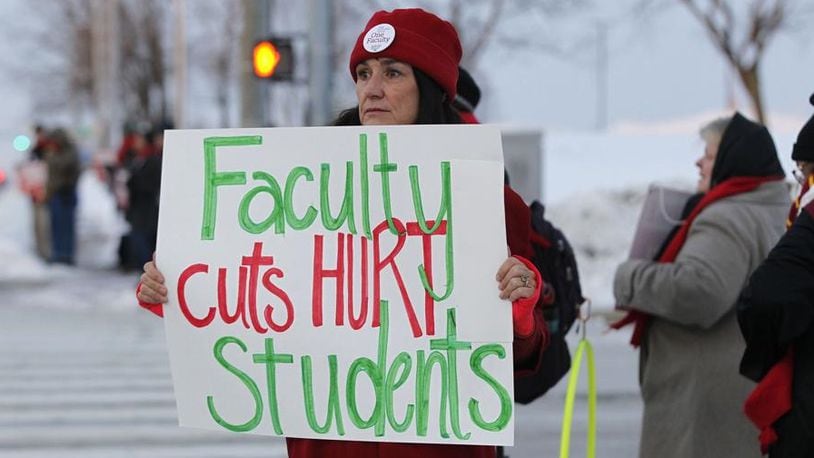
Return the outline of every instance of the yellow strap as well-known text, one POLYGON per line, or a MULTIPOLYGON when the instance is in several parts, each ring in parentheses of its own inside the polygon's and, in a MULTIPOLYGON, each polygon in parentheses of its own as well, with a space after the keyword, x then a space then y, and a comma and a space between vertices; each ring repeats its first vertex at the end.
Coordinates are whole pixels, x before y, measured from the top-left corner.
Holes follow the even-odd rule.
POLYGON ((571 429, 576 391, 583 353, 587 353, 588 385, 588 420, 586 457, 595 458, 596 440, 596 399, 597 393, 595 377, 594 352, 592 346, 584 337, 579 343, 572 363, 566 395, 561 437, 560 458, 568 458, 570 449, 570 443, 571 429))

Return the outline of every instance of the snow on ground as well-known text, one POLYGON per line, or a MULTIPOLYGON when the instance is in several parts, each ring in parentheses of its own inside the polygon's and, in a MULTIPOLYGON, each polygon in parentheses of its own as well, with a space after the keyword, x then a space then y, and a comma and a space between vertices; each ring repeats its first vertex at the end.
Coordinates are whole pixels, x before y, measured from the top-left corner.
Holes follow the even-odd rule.
POLYGON ((547 219, 562 230, 575 249, 583 294, 590 299, 595 310, 609 310, 613 308, 612 280, 617 265, 626 259, 648 186, 653 182, 680 189, 693 189, 698 175, 694 163, 703 147, 702 142, 694 132, 645 133, 624 131, 620 133, 568 132, 547 134, 544 143, 544 200, 547 205, 547 219))
POLYGON ((571 243, 576 255, 583 295, 590 300, 595 308, 604 309, 613 308, 612 276, 616 266, 626 258, 633 234, 633 228, 637 222, 639 208, 643 202, 645 193, 644 189, 627 189, 625 190, 597 190, 574 195, 564 202, 551 206, 547 211, 546 217, 562 230, 571 243))
MULTIPOLYGON (((90 169, 82 174, 78 186, 79 202, 77 212, 77 266, 89 268, 112 268, 117 264, 116 252, 121 234, 126 231, 127 225, 122 216, 116 211, 115 204, 105 185, 90 169)), ((7 278, 7 275, 14 275, 23 278, 30 275, 36 277, 44 269, 44 265, 36 259, 33 253, 34 245, 32 227, 31 205, 28 197, 20 192, 13 181, 4 190, 0 191, 0 221, 4 222, 0 227, 0 257, 7 259, 16 259, 15 265, 8 265, 0 268, 12 271, 6 274, 0 274, 0 278, 7 278)))
POLYGON ((13 296, 20 295, 23 299, 15 303, 29 304, 37 306, 82 309, 101 307, 117 310, 127 310, 132 308, 134 301, 134 289, 137 277, 134 273, 123 274, 116 271, 118 242, 121 235, 127 227, 104 183, 91 171, 86 171, 80 179, 78 190, 79 200, 77 215, 77 266, 49 265, 35 255, 32 232, 31 207, 29 199, 17 189, 15 183, 11 183, 0 191, 0 258, 0 291, 6 301, 13 301, 13 296))

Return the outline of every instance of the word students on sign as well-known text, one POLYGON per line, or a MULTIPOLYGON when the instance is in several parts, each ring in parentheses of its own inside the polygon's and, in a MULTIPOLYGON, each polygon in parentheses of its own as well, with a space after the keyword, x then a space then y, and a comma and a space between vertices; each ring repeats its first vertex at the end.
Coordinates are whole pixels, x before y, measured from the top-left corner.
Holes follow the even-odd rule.
POLYGON ((366 127, 169 131, 166 138, 157 257, 170 292, 165 312, 167 339, 181 425, 292 437, 378 441, 512 445, 513 439, 513 363, 510 307, 495 292, 494 269, 506 256, 503 210, 503 167, 499 131, 485 126, 366 127))

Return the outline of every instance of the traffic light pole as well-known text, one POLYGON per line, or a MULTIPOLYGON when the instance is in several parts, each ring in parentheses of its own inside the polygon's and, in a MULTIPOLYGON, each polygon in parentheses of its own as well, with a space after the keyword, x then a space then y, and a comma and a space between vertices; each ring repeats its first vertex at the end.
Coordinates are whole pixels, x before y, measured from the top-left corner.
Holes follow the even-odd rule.
POLYGON ((96 138, 96 147, 110 149, 118 139, 122 118, 121 107, 120 58, 119 49, 120 41, 118 21, 118 0, 112 1, 95 0, 91 4, 91 31, 92 37, 91 44, 93 55, 92 59, 94 80, 93 91, 93 100, 97 113, 95 130, 96 138))
POLYGON ((241 49, 243 53, 242 59, 245 63, 241 77, 241 127, 261 127, 270 125, 269 113, 270 93, 267 83, 254 77, 252 66, 252 55, 253 43, 269 34, 271 11, 271 0, 247 0, 242 2, 245 28, 243 32, 241 49))
POLYGON ((175 101, 173 105, 173 123, 175 128, 181 129, 186 127, 186 109, 187 81, 188 72, 187 63, 186 17, 186 0, 173 0, 173 6, 175 18, 175 30, 173 56, 174 66, 173 70, 175 86, 175 101))
POLYGON ((310 17, 309 36, 309 72, 308 76, 309 94, 308 124, 316 126, 326 125, 331 121, 332 113, 333 86, 332 81, 333 70, 332 47, 334 35, 334 23, 332 2, 328 0, 309 0, 310 17))

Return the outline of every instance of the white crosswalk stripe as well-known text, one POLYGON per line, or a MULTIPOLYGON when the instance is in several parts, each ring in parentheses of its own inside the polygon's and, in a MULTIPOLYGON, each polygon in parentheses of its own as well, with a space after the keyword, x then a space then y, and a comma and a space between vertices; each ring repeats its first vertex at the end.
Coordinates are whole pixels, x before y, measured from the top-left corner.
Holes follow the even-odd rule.
POLYGON ((157 457, 254 457, 273 458, 286 456, 285 442, 278 438, 178 427, 176 408, 161 320, 139 310, 113 312, 56 310, 22 304, 0 306, 0 457, 28 458, 87 457, 157 457))

